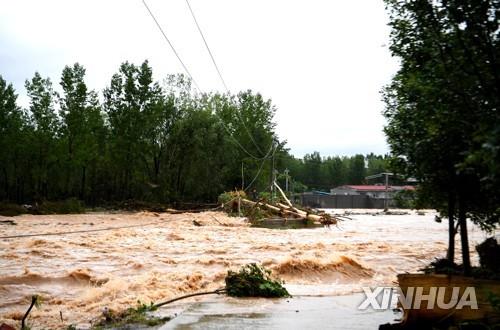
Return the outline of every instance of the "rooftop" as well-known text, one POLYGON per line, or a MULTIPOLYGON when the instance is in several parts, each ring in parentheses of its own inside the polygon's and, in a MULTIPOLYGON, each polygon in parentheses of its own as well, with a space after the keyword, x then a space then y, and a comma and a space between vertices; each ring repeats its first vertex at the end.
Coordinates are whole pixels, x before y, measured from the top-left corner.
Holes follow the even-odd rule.
MULTIPOLYGON (((386 188, 385 185, 342 185, 344 186, 337 187, 335 188, 350 189, 360 191, 385 191, 386 188)), ((390 185, 389 187, 388 185, 388 190, 415 190, 414 186, 407 185, 403 186, 396 186, 390 185)))

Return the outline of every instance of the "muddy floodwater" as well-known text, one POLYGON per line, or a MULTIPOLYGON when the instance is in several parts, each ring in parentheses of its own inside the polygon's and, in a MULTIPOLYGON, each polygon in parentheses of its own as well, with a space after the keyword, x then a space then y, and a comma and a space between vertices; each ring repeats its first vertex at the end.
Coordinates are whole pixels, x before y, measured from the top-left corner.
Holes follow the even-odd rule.
MULTIPOLYGON (((290 292, 298 297, 343 295, 361 291, 361 286, 393 285, 397 273, 417 271, 435 258, 445 254, 447 243, 447 224, 434 222, 434 212, 426 211, 422 216, 412 212, 406 215, 351 215, 352 219, 341 222, 338 228, 292 229, 283 230, 250 227, 244 218, 229 217, 222 213, 208 212, 195 214, 119 213, 91 213, 79 215, 21 216, 10 218, 16 225, 0 221, 0 322, 18 326, 34 294, 42 296, 42 306, 31 313, 30 322, 32 328, 65 328, 71 324, 87 327, 100 317, 105 307, 118 311, 137 304, 138 300, 148 303, 161 301, 186 293, 221 288, 228 269, 237 269, 242 265, 254 262, 263 264, 284 280, 290 292), (61 233, 54 235, 5 238, 30 234, 46 234, 61 233)), ((479 229, 470 226, 471 248, 486 237, 479 229)), ((477 264, 477 255, 472 251, 473 262, 477 264)))

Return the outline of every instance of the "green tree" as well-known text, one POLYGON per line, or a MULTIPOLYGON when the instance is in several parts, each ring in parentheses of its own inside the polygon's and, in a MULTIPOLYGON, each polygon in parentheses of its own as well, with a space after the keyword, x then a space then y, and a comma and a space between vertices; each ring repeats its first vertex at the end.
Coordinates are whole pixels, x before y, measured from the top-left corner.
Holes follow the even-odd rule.
POLYGON ((348 180, 347 179, 347 173, 348 167, 347 169, 346 163, 341 157, 337 156, 331 157, 326 158, 325 162, 326 170, 328 177, 328 182, 331 188, 346 184, 348 180))
POLYGON ((467 216, 487 229, 498 223, 498 200, 491 189, 494 185, 487 182, 491 170, 481 154, 491 155, 487 141, 492 136, 499 122, 498 112, 500 92, 498 74, 498 1, 480 1, 442 0, 438 1, 418 0, 407 1, 385 0, 390 13, 391 39, 391 52, 401 59, 401 68, 385 92, 387 125, 385 129, 397 168, 406 175, 415 177, 421 181, 421 192, 441 213, 449 215, 449 240, 448 257, 452 262, 454 258, 454 219, 458 218, 462 245, 463 266, 466 273, 470 271, 469 249, 467 235, 467 216))
POLYGON ((16 105, 17 96, 12 85, 7 83, 0 75, 0 169, 0 199, 14 199, 19 200, 21 196, 19 195, 21 182, 18 178, 18 172, 21 168, 20 163, 22 159, 22 154, 20 154, 20 148, 25 140, 25 129, 23 123, 23 114, 20 108, 16 105))
POLYGON ((371 153, 366 156, 367 165, 366 174, 369 175, 379 174, 380 173, 387 172, 388 166, 388 161, 386 157, 381 155, 376 155, 372 153, 371 153))
POLYGON ((66 66, 62 72, 61 83, 63 95, 60 101, 60 114, 62 119, 61 136, 65 156, 65 178, 64 191, 67 196, 77 196, 81 199, 89 199, 91 188, 87 183, 90 171, 92 175, 91 181, 95 181, 97 161, 102 155, 105 136, 104 123, 97 94, 93 91, 89 91, 84 80, 85 76, 85 69, 76 62, 72 67, 66 66))
POLYGON ((148 150, 147 145, 151 143, 151 138, 154 138, 154 130, 150 124, 158 117, 157 103, 162 102, 161 89, 158 83, 153 83, 152 70, 149 66, 147 60, 139 67, 126 62, 121 65, 119 72, 112 77, 110 86, 104 90, 104 109, 108 116, 110 127, 110 149, 113 177, 116 188, 114 192, 118 198, 132 198, 135 193, 141 195, 145 190, 149 181, 148 172, 143 169, 154 168, 151 163, 159 160, 159 155, 154 151, 148 150), (148 151, 153 153, 153 159, 148 158, 148 151))
POLYGON ((57 97, 57 93, 53 90, 52 83, 49 78, 43 78, 37 71, 31 81, 26 80, 25 85, 30 101, 29 112, 30 116, 31 136, 30 143, 32 163, 31 170, 34 182, 34 199, 46 199, 54 196, 49 196, 49 192, 56 194, 58 158, 58 134, 60 127, 60 123, 55 110, 55 101, 57 97))
POLYGON ((348 182, 351 184, 361 184, 365 181, 366 171, 365 163, 365 159, 363 155, 358 154, 352 157, 349 163, 348 174, 348 182))

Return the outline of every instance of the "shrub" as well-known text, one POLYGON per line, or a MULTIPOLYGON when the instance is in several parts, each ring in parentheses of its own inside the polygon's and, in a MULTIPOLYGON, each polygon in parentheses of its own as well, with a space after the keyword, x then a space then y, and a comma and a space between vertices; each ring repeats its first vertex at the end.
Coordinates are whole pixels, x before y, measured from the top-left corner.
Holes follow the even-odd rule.
POLYGON ((63 201, 45 201, 38 205, 34 211, 34 213, 39 214, 66 214, 85 213, 85 207, 81 201, 74 198, 71 198, 63 201))
POLYGON ((244 191, 240 190, 241 191, 233 191, 225 192, 219 195, 218 199, 219 203, 225 204, 233 200, 235 200, 239 197, 244 198, 246 199, 247 197, 246 193, 244 191))
POLYGON ((276 280, 271 278, 271 271, 264 268, 254 263, 242 267, 239 272, 228 271, 228 274, 225 279, 227 293, 229 296, 240 297, 291 297, 287 290, 283 286, 283 282, 277 278, 276 280))
POLYGON ((13 203, 5 202, 0 202, 0 215, 4 216, 8 216, 10 217, 15 216, 26 213, 26 209, 19 205, 13 203))

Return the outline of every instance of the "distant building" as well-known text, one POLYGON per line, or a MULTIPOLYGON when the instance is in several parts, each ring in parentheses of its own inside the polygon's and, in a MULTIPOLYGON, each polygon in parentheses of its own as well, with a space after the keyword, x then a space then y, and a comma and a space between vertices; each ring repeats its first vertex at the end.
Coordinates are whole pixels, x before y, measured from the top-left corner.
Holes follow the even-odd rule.
POLYGON ((297 202, 304 206, 316 208, 328 208, 351 209, 364 208, 383 209, 387 207, 396 207, 394 197, 397 192, 404 191, 411 191, 415 190, 415 186, 387 186, 387 199, 386 196, 386 189, 385 185, 344 185, 331 189, 330 193, 316 191, 312 191, 294 195, 294 202, 297 202))
POLYGON ((407 185, 405 186, 387 186, 387 197, 386 194, 386 185, 343 185, 330 190, 330 194, 338 196, 339 195, 354 196, 359 195, 363 196, 367 196, 371 198, 382 199, 389 198, 387 199, 392 199, 396 193, 405 190, 414 190, 416 187, 407 185))

